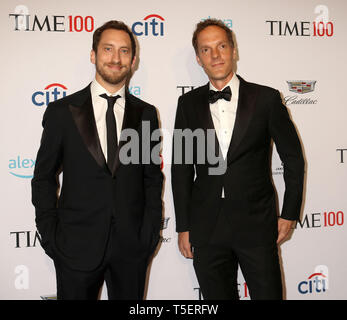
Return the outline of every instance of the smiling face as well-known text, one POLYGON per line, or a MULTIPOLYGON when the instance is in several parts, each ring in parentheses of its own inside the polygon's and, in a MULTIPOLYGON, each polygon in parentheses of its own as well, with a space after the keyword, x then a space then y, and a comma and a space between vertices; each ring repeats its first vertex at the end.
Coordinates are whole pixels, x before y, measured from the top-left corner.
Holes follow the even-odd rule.
POLYGON ((91 61, 96 67, 96 80, 106 89, 110 92, 113 93, 119 90, 125 83, 135 63, 135 57, 132 56, 132 50, 130 37, 124 30, 107 29, 102 32, 100 40, 97 47, 97 51, 92 50, 91 55, 91 61))
POLYGON ((197 54, 196 58, 198 63, 204 70, 212 84, 219 90, 220 90, 229 82, 233 75, 233 63, 236 58, 236 49, 233 47, 228 39, 226 32, 220 27, 212 25, 207 27, 200 32, 197 37, 197 54))

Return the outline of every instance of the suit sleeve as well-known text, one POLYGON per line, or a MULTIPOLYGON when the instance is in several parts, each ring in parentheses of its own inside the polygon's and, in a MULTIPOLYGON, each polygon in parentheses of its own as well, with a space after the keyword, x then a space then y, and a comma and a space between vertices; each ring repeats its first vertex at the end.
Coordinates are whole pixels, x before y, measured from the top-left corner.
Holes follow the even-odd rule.
POLYGON ((36 216, 35 220, 37 228, 41 236, 41 244, 48 255, 52 257, 51 246, 51 240, 54 235, 54 231, 56 219, 57 196, 58 188, 58 179, 57 175, 62 163, 62 148, 61 144, 62 138, 62 129, 60 124, 58 111, 55 105, 49 104, 44 114, 42 123, 43 127, 43 131, 39 150, 37 155, 33 179, 32 180, 32 202, 35 207, 35 212, 36 216))
POLYGON ((271 135, 276 145, 277 150, 284 167, 284 174, 285 190, 281 215, 281 218, 289 220, 295 220, 299 219, 303 193, 304 176, 305 166, 301 145, 295 128, 290 118, 286 107, 282 103, 280 95, 277 90, 272 107, 269 126, 271 135))
POLYGON ((150 118, 150 163, 144 165, 144 177, 145 199, 145 221, 155 238, 151 246, 151 251, 153 251, 159 239, 162 219, 162 198, 163 175, 161 169, 161 159, 160 155, 161 147, 161 139, 157 114, 154 106, 151 110, 149 118, 150 118))
POLYGON ((190 212, 190 204, 195 172, 194 165, 185 163, 185 150, 184 141, 182 137, 182 130, 188 128, 188 123, 184 113, 182 98, 181 96, 178 101, 178 107, 177 107, 172 146, 172 155, 171 178, 173 196, 176 220, 176 232, 184 232, 190 230, 189 218, 190 212))

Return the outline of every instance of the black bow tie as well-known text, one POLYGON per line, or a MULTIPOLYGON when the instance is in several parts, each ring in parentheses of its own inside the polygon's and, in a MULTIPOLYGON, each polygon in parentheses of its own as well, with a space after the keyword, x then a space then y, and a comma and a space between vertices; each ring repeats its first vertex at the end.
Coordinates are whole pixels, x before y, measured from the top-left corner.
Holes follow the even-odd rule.
POLYGON ((230 101, 232 95, 231 90, 229 86, 228 86, 221 91, 217 91, 211 90, 209 92, 209 103, 212 104, 216 102, 216 101, 220 99, 224 99, 228 101, 230 101))

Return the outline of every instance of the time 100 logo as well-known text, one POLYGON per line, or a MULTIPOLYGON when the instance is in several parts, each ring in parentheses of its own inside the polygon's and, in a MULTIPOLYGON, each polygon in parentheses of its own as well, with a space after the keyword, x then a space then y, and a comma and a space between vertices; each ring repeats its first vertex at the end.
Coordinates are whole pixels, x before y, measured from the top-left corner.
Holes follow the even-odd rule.
POLYGON ((341 211, 337 211, 336 213, 332 211, 330 212, 324 212, 323 215, 323 223, 324 227, 332 226, 339 225, 337 226, 342 226, 344 223, 344 213, 341 211))
POLYGON ((295 230, 299 225, 299 227, 304 228, 309 228, 332 227, 340 227, 344 225, 344 212, 340 210, 338 211, 326 211, 321 213, 319 212, 304 215, 303 219, 298 220, 295 226, 295 230))
POLYGON ((72 15, 68 16, 69 24, 69 32, 80 32, 84 31, 91 32, 94 30, 94 18, 91 16, 81 17, 83 16, 70 16, 72 15))

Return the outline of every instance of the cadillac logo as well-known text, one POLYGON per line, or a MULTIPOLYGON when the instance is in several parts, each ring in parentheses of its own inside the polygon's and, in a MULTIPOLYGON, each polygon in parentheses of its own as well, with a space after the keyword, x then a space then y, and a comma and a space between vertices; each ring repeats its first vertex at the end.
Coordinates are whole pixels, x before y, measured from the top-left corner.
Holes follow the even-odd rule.
POLYGON ((297 93, 302 94, 314 91, 314 86, 315 88, 316 81, 287 81, 289 88, 289 90, 297 93))

